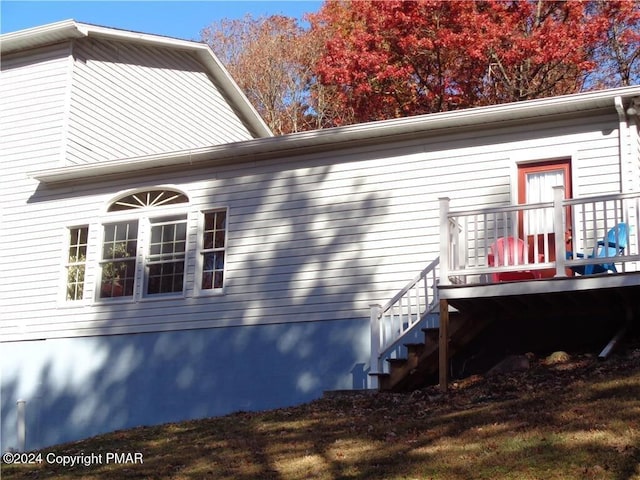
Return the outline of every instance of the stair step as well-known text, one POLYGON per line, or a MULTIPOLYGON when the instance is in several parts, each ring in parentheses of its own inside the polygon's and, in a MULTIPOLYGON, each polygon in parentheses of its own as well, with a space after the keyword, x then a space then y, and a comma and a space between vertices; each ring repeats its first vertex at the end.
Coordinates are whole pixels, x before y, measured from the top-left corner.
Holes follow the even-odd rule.
POLYGON ((425 348, 426 347, 424 343, 408 343, 404 344, 404 345, 407 350, 408 356, 417 355, 421 355, 425 348))
POLYGON ((391 369, 392 368, 396 368, 404 366, 407 362, 407 358, 387 358, 386 360, 389 364, 391 369))
POLYGON ((390 379, 390 374, 388 373, 371 373, 368 375, 375 377, 377 377, 378 381, 378 390, 381 391, 386 391, 390 390, 391 386, 390 379))
POLYGON ((439 339, 439 331, 440 331, 438 327, 432 327, 428 328, 423 328, 422 331, 424 332, 426 343, 433 343, 433 342, 437 343, 439 339))
MULTIPOLYGON (((429 379, 437 381, 439 358, 439 338, 440 332, 439 328, 423 328, 425 343, 407 343, 403 345, 407 348, 407 359, 393 359, 389 361, 389 373, 379 380, 379 390, 395 391, 410 390, 421 387, 429 379)), ((450 317, 449 344, 450 353, 454 354, 463 347, 491 322, 485 319, 476 322, 471 318, 457 312, 450 317)))

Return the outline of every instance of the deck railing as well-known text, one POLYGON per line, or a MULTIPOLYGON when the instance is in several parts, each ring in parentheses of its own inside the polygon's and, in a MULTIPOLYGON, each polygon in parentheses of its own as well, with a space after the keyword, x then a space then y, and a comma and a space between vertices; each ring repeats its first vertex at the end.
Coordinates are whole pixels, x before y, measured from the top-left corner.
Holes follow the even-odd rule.
MULTIPOLYGON (((374 304, 370 306, 371 348, 370 366, 372 374, 385 372, 384 360, 390 356, 394 350, 400 347, 401 342, 422 325, 427 316, 438 307, 437 270, 439 258, 432 262, 388 302, 384 305, 374 304)), ((375 383, 375 377, 372 377, 372 383, 375 383)), ((377 385, 372 385, 374 389, 377 385)))
POLYGON ((559 277, 573 274, 588 265, 611 263, 616 265, 619 272, 640 270, 640 253, 638 247, 639 230, 638 213, 640 209, 640 194, 618 194, 570 199, 564 199, 564 187, 554 187, 554 202, 514 205, 484 209, 453 212, 449 210, 449 198, 441 199, 440 209, 441 213, 440 284, 493 283, 501 272, 532 272, 532 278, 559 277), (614 245, 621 248, 612 249, 616 255, 596 258, 591 257, 598 242, 606 238, 609 231, 619 231, 613 227, 622 223, 627 224, 626 238, 615 238, 614 245), (522 254, 508 256, 506 251, 508 243, 497 240, 511 238, 520 244, 522 254), (502 253, 508 261, 489 261, 502 253), (495 252, 499 245, 504 248, 504 252, 495 252))
MULTIPOLYGON (((439 304, 438 286, 442 285, 496 282, 496 274, 507 272, 533 272, 532 278, 559 277, 571 275, 588 265, 614 263, 618 272, 640 271, 639 229, 640 193, 609 195, 564 199, 564 187, 554 187, 554 200, 549 202, 450 212, 448 198, 440 198, 440 257, 430 264, 385 305, 374 304, 370 306, 371 350, 370 374, 385 373, 385 359, 393 357, 406 339, 419 328, 432 313, 435 318, 439 304), (501 238, 520 239, 525 255, 513 257, 509 262, 489 262, 491 253, 494 258, 501 253, 490 249, 501 238), (591 258, 598 241, 605 239, 609 231, 621 222, 627 225, 625 238, 615 235, 613 243, 616 252, 615 256, 591 258)), ((370 387, 377 388, 377 379, 373 374, 370 387)))

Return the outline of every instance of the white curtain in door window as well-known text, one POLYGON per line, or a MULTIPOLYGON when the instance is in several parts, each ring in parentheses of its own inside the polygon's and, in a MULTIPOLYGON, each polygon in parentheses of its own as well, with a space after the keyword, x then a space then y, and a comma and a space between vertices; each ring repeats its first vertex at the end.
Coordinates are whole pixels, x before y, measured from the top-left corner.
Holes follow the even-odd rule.
MULTIPOLYGON (((555 170, 536 173, 528 173, 526 176, 526 204, 549 202, 553 202, 553 187, 564 185, 564 170, 555 170)), ((553 208, 541 210, 525 211, 525 234, 529 235, 550 233, 553 232, 553 208)))

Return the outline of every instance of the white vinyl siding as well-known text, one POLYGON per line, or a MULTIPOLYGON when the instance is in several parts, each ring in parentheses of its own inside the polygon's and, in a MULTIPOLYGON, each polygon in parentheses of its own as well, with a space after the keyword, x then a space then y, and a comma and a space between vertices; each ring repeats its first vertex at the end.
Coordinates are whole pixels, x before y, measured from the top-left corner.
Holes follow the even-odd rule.
MULTIPOLYGON (((59 166, 62 159, 66 115, 71 67, 70 54, 70 44, 65 43, 56 46, 35 50, 29 54, 21 56, 7 56, 2 58, 0 80, 0 149, 2 153, 3 175, 14 174, 6 170, 9 163, 27 161, 31 165, 40 165, 59 166)), ((22 164, 18 172, 23 175, 26 165, 22 164)))
POLYGON ((76 42, 74 49, 74 71, 67 160, 69 164, 79 164, 197 148, 250 139, 251 135, 227 103, 202 66, 191 53, 94 39, 81 39, 76 42))
POLYGON ((386 301, 422 268, 438 256, 439 236, 438 197, 450 196, 452 209, 477 208, 509 204, 512 200, 514 159, 532 156, 542 161, 558 154, 572 158, 574 192, 581 194, 616 192, 620 188, 619 171, 616 177, 617 145, 616 116, 612 115, 575 120, 443 136, 415 141, 309 155, 293 159, 243 163, 202 170, 185 171, 103 183, 23 193, 22 204, 6 213, 11 220, 7 233, 12 242, 12 256, 7 265, 8 277, 18 277, 6 303, 5 338, 35 338, 311 321, 367 319, 369 303, 386 301), (95 289, 97 264, 100 260, 100 223, 108 223, 107 205, 118 192, 173 183, 189 195, 185 289, 184 296, 159 300, 150 298, 138 303, 93 302, 88 309, 57 309, 55 303, 61 245, 57 244, 61 225, 77 222, 91 223, 88 256, 87 289, 95 289), (223 207, 228 209, 224 272, 224 295, 200 295, 201 214, 223 207), (32 258, 32 248, 44 243, 51 246, 41 259, 32 258), (42 285, 37 291, 28 287, 36 274, 42 285))

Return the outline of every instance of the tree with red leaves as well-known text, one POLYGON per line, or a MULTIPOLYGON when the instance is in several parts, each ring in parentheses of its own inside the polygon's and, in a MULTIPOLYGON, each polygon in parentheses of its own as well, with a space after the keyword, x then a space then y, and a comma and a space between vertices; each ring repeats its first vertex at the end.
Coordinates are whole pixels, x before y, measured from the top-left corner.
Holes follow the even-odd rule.
POLYGON ((591 3, 595 15, 600 15, 606 24, 602 37, 598 43, 594 52, 594 59, 598 65, 591 80, 592 85, 597 88, 603 88, 621 86, 627 86, 640 83, 640 3, 636 0, 598 0, 591 3))
POLYGON ((590 56, 605 26, 602 15, 590 15, 587 2, 530 0, 516 1, 487 0, 474 2, 433 0, 368 2, 332 1, 325 3, 320 12, 312 17, 313 28, 329 30, 325 52, 316 65, 321 82, 337 87, 344 107, 353 110, 357 121, 367 121, 528 99, 575 92, 581 89, 586 76, 595 66, 590 56))
POLYGON ((588 89, 631 85, 640 81, 640 1, 636 0, 401 0, 367 1, 327 0, 316 14, 309 14, 310 28, 302 28, 297 20, 281 16, 225 20, 204 30, 202 34, 276 134, 515 101, 572 93, 588 89))

